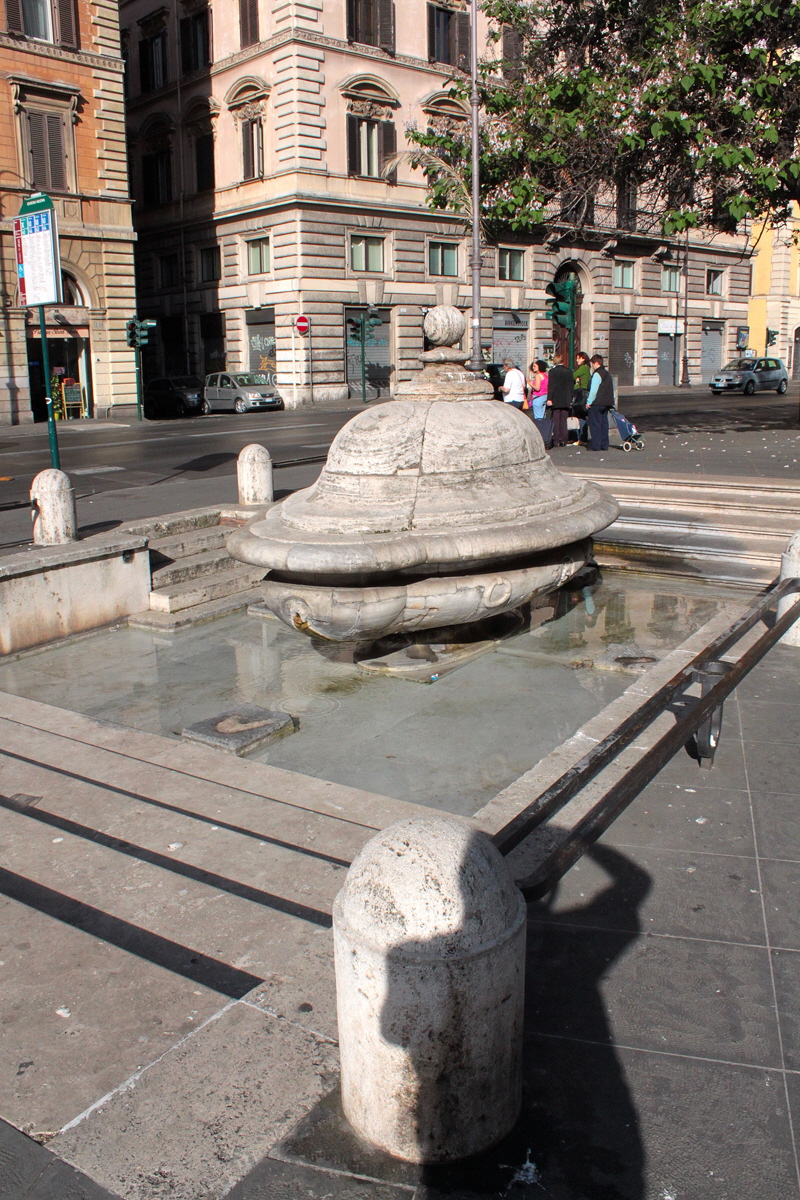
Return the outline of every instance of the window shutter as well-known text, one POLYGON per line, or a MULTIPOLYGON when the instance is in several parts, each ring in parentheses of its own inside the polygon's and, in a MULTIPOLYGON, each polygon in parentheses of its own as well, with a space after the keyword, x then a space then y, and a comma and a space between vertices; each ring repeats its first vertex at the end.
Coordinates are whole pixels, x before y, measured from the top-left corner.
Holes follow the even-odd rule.
POLYGON ((240 0, 240 22, 241 44, 242 48, 257 43, 259 39, 258 26, 258 0, 240 0))
POLYGON ((428 3, 428 55, 429 61, 436 61, 436 9, 434 5, 428 3))
POLYGON ((251 121, 245 121, 242 125, 243 179, 248 180, 253 178, 255 173, 254 166, 254 123, 251 121))
POLYGON ((470 70, 470 19, 468 14, 464 12, 453 13, 450 24, 451 36, 451 56, 450 60, 452 64, 463 70, 470 70))
POLYGON ((346 35, 348 41, 358 41, 358 31, 357 10, 358 0, 347 0, 346 18, 347 20, 347 31, 346 35))
POLYGON ((377 43, 382 50, 393 54, 395 51, 395 9, 393 0, 377 0, 378 10, 378 32, 377 43))
POLYGON ((195 140, 196 187, 198 192, 213 190, 215 185, 214 140, 213 133, 199 135, 195 140))
POLYGON ((50 185, 53 190, 65 191, 67 187, 66 166, 64 148, 64 129, 62 117, 58 114, 46 114, 47 149, 50 180, 50 185))
POLYGON ((507 78, 518 78, 521 72, 521 59, 523 47, 523 42, 520 33, 512 26, 504 25, 502 32, 502 56, 506 60, 503 70, 503 75, 507 78))
POLYGON ((77 17, 74 0, 56 0, 56 10, 58 22, 58 39, 61 46, 72 48, 77 48, 78 44, 77 29, 77 17))
POLYGON ((180 21, 180 37, 181 63, 182 73, 186 74, 192 71, 195 65, 194 63, 192 29, 192 18, 182 18, 180 21))
MULTIPOLYGON (((380 134, 380 168, 382 173, 386 164, 397 151, 396 127, 393 121, 382 121, 379 126, 380 134)), ((397 183, 397 175, 396 168, 393 168, 385 177, 388 183, 397 183)))
POLYGON ((165 203, 171 200, 172 196, 171 157, 169 151, 163 151, 157 156, 160 171, 159 190, 159 203, 165 203))
POLYGON ((152 87, 151 81, 152 77, 151 63, 152 57, 152 49, 151 44, 146 38, 139 41, 139 59, 140 89, 142 93, 150 91, 152 87))
POLYGON ((259 119, 254 122, 254 165, 256 177, 261 178, 264 172, 263 133, 263 122, 259 119))
POLYGON ((147 154, 142 157, 142 197, 145 207, 151 207, 158 203, 157 171, 154 154, 147 154))
POLYGON ((21 0, 5 0, 7 31, 22 34, 24 31, 21 0))
POLYGON ((211 36, 210 13, 208 9, 204 9, 195 19, 198 24, 197 43, 199 50, 199 60, 196 65, 199 67, 209 65, 211 61, 211 36))
POLYGON ((31 166, 31 183, 34 188, 47 190, 50 186, 46 137, 45 114, 33 111, 28 113, 29 135, 31 166))
POLYGON ((352 114, 347 114, 347 137, 348 171, 348 175, 361 175, 361 170, 360 153, 359 120, 352 114))

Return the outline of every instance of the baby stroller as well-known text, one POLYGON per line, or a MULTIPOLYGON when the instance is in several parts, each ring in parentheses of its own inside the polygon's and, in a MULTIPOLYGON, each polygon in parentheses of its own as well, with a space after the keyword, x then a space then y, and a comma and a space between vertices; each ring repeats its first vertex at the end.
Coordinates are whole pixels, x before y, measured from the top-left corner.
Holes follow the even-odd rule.
POLYGON ((645 446, 644 440, 638 432, 634 424, 613 408, 610 413, 621 441, 623 451, 627 453, 633 448, 639 451, 643 450, 645 446))

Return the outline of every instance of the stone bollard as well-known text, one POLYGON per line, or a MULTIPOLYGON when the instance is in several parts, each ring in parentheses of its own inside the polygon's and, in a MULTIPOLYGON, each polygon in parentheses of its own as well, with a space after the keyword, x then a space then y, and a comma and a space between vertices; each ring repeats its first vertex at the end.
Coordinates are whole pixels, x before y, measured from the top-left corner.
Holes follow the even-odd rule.
POLYGON ((239 504, 250 506, 272 504, 273 498, 272 462, 269 451, 260 444, 250 444, 241 451, 238 457, 237 467, 239 504))
POLYGON ((498 1142, 513 1126, 520 1110, 526 908, 501 856, 486 835, 454 817, 435 815, 399 821, 373 838, 356 857, 334 905, 334 941, 343 1110, 358 1134, 397 1158, 418 1163, 448 1162, 474 1154, 498 1142))
POLYGON ((74 493, 68 476, 62 471, 50 468, 38 473, 31 485, 30 498, 32 503, 33 531, 34 543, 40 545, 59 545, 77 540, 77 522, 74 493))
MULTIPOLYGON (((780 576, 781 579, 800 577, 800 530, 790 540, 782 556, 780 576)), ((781 637, 781 644, 800 646, 800 619, 781 637)), ((781 599, 778 603, 777 616, 781 616, 800 600, 800 593, 794 593, 781 599)))

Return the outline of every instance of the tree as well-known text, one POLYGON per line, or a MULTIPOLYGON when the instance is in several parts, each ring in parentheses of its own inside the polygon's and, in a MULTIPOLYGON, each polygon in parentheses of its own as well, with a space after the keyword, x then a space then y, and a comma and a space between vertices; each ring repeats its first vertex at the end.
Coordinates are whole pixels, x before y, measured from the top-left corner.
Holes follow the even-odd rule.
MULTIPOLYGON (((731 231, 746 217, 763 217, 776 224, 787 218, 792 200, 800 202, 800 3, 774 0, 483 0, 483 10, 493 21, 507 58, 482 65, 481 96, 483 113, 481 165, 485 220, 494 234, 545 227, 630 226, 634 207, 637 225, 669 236, 697 225, 731 231), (596 220, 595 206, 606 207, 606 220, 596 220)), ((449 126, 408 133, 430 182, 432 206, 464 211, 452 174, 469 179, 469 130, 449 126), (436 170, 436 156, 450 165, 450 175, 436 170)), ((453 82, 454 93, 466 100, 469 85, 462 78, 453 82)))

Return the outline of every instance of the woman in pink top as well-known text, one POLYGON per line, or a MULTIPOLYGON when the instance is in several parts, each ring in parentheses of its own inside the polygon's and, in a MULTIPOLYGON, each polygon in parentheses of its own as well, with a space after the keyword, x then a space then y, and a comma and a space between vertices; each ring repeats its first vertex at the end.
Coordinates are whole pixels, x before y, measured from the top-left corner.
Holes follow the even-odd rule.
POLYGON ((543 360, 537 360, 529 365, 531 370, 528 403, 533 412, 534 419, 540 419, 545 416, 547 401, 548 378, 547 371, 548 364, 543 360))

